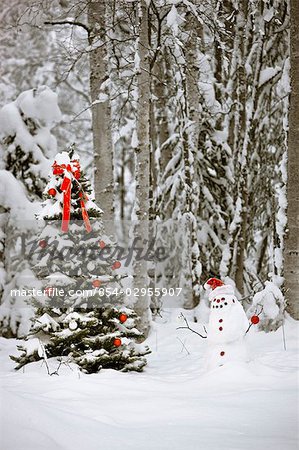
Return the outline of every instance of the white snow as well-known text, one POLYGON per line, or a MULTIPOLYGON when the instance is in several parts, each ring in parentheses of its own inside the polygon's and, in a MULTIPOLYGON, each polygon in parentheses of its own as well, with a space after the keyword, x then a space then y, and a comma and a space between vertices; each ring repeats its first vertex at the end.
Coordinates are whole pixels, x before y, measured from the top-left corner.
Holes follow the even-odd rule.
POLYGON ((177 10, 174 4, 173 4, 171 9, 168 14, 166 19, 167 23, 167 26, 171 28, 173 30, 173 34, 176 36, 178 33, 178 26, 179 18, 177 10))
POLYGON ((46 278, 52 286, 53 285, 66 286, 74 282, 74 280, 66 275, 62 273, 58 272, 56 272, 52 274, 46 277, 46 278))
MULTIPOLYGON (((206 341, 188 330, 176 330, 177 321, 168 321, 169 316, 178 316, 180 312, 172 310, 163 312, 162 323, 155 323, 148 342, 153 350, 144 373, 124 373, 108 370, 92 375, 79 374, 76 368, 62 365, 59 370, 59 375, 48 376, 45 365, 34 363, 17 372, 12 371, 14 364, 7 356, 15 352, 15 340, 0 339, 1 448, 5 450, 82 450, 190 450, 265 450, 297 450, 298 414, 297 392, 298 384, 298 324, 288 318, 285 328, 287 350, 283 350, 283 340, 281 328, 271 333, 258 332, 252 327, 246 338, 250 356, 250 363, 232 363, 207 372, 203 370, 206 341)), ((202 332, 201 324, 191 323, 192 312, 184 311, 193 329, 202 332)), ((52 372, 58 368, 58 362, 50 359, 48 363, 52 372)))
POLYGON ((51 89, 46 86, 41 86, 36 89, 31 89, 27 91, 22 92, 18 97, 15 103, 25 115, 27 117, 38 120, 42 121, 44 125, 48 127, 52 127, 55 123, 61 121, 62 115, 57 102, 57 94, 52 91, 51 89))
POLYGON ((21 269, 19 267, 19 270, 9 282, 5 285, 0 308, 0 320, 3 322, 4 328, 9 328, 19 337, 27 336, 32 322, 30 321, 34 314, 34 310, 31 303, 32 299, 30 295, 14 295, 13 290, 18 290, 34 288, 41 289, 42 285, 41 281, 37 280, 33 272, 29 268, 21 269))
MULTIPOLYGON (((39 317, 33 327, 33 329, 42 327, 41 328, 48 331, 52 329, 56 331, 59 327, 59 325, 49 314, 45 313, 43 315, 39 317)), ((26 343, 30 342, 31 339, 29 339, 26 343)))
POLYGON ((252 301, 252 306, 250 307, 250 311, 253 311, 256 307, 263 308, 261 318, 269 318, 273 320, 280 314, 280 310, 277 304, 279 302, 280 306, 284 304, 284 298, 282 293, 278 287, 272 282, 266 280, 265 285, 263 290, 255 294, 252 301))
POLYGON ((31 89, 23 92, 18 96, 16 100, 4 106, 0 110, 0 139, 5 138, 9 136, 14 137, 14 141, 8 146, 5 152, 15 152, 15 147, 20 146, 23 152, 31 152, 34 162, 31 166, 31 171, 38 177, 46 178, 50 169, 50 162, 48 158, 56 152, 57 144, 55 137, 51 133, 51 129, 55 123, 61 120, 61 113, 57 103, 57 96, 52 90, 45 86, 42 86, 36 89, 31 89), (27 125, 25 124, 24 120, 33 119, 35 126, 35 131, 32 135, 27 125))
POLYGON ((28 229, 31 230, 34 225, 35 215, 40 207, 34 203, 29 201, 26 195, 25 189, 22 183, 13 176, 13 174, 5 170, 0 170, 0 204, 10 212, 10 219, 15 224, 24 230, 28 229))
POLYGON ((132 135, 131 143, 131 147, 135 149, 138 148, 139 144, 137 133, 137 131, 138 130, 134 129, 132 135))
POLYGON ((279 72, 281 71, 281 67, 277 67, 277 66, 275 67, 268 67, 262 70, 260 74, 259 81, 259 87, 266 83, 267 82, 272 78, 279 72))
POLYGON ((270 22, 273 17, 275 13, 275 11, 273 7, 268 8, 270 9, 266 9, 263 15, 263 17, 266 22, 270 22))

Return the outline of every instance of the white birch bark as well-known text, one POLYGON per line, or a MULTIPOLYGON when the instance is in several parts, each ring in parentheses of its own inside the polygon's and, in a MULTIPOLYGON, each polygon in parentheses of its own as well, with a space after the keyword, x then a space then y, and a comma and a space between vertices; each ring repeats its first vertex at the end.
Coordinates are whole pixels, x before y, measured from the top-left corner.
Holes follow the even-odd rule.
POLYGON ((96 199, 99 203, 104 212, 104 221, 113 221, 113 151, 111 129, 111 110, 109 92, 108 54, 107 49, 108 41, 107 34, 107 5, 106 0, 95 0, 88 3, 88 19, 90 31, 89 36, 89 44, 95 47, 90 53, 90 87, 91 99, 93 103, 92 110, 92 119, 94 154, 94 164, 95 170, 94 183, 96 199))
POLYGON ((299 4, 297 0, 291 0, 291 34, 290 38, 291 48, 291 88, 289 118, 288 157, 287 173, 288 171, 287 194, 288 207, 287 210, 287 218, 288 222, 285 243, 284 259, 285 293, 287 304, 287 310, 294 319, 299 320, 299 196, 298 192, 299 186, 299 153, 298 149, 299 135, 299 4))
MULTIPOLYGON (((149 232, 149 202, 150 180, 150 92, 149 57, 148 53, 149 49, 148 34, 148 8, 145 0, 140 0, 139 5, 139 40, 138 45, 139 69, 137 74, 138 92, 137 126, 138 146, 136 149, 136 201, 135 211, 137 218, 137 222, 134 235, 142 240, 148 240, 149 232)), ((139 295, 135 300, 134 308, 139 318, 139 326, 146 337, 149 331, 151 318, 150 309, 150 299, 148 295, 143 296, 139 295)), ((146 288, 148 285, 147 262, 143 260, 134 263, 134 287, 138 289, 146 288)))

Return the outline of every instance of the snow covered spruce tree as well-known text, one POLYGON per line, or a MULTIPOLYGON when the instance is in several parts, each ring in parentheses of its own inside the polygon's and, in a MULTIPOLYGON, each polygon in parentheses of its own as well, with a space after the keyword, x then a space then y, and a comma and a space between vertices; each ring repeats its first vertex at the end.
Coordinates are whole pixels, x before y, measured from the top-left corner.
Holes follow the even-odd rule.
POLYGON ((96 373, 102 368, 111 368, 123 371, 141 371, 147 362, 143 356, 148 352, 147 348, 135 343, 133 339, 140 339, 142 335, 135 327, 136 314, 125 306, 125 300, 120 281, 122 277, 116 273, 122 263, 114 260, 115 248, 109 237, 103 235, 103 225, 101 219, 101 210, 94 202, 94 194, 86 178, 80 168, 79 158, 72 145, 69 151, 56 155, 51 176, 45 191, 46 199, 39 217, 45 220, 46 225, 37 241, 32 241, 32 255, 33 269, 43 285, 41 292, 32 292, 31 302, 37 307, 32 327, 25 343, 18 347, 21 352, 20 356, 12 356, 19 368, 30 362, 51 357, 60 357, 64 360, 76 363, 85 373, 96 373))
POLYGON ((61 114, 57 102, 57 95, 46 86, 42 86, 36 89, 31 89, 20 94, 16 100, 4 106, 1 111, 1 125, 0 129, 3 139, 4 152, 3 150, 4 169, 10 171, 15 177, 23 182, 29 195, 42 197, 42 193, 45 185, 49 167, 49 161, 47 157, 54 156, 56 149, 56 140, 51 134, 50 130, 54 123, 61 119, 61 114))
POLYGON ((5 270, 2 270, 1 281, 3 292, 0 308, 0 326, 2 334, 8 337, 16 335, 20 337, 28 332, 27 323, 31 313, 22 298, 17 298, 11 294, 12 290, 21 287, 25 279, 33 277, 26 256, 26 236, 35 231, 35 214, 38 206, 36 201, 41 199, 42 194, 50 164, 49 157, 55 155, 57 146, 55 138, 51 132, 51 128, 61 119, 61 113, 57 103, 57 95, 45 85, 38 88, 28 90, 21 93, 16 100, 4 106, 0 111, 0 134, 1 138, 0 151, 2 161, 0 175, 1 190, 0 194, 1 224, 1 244, 5 270))

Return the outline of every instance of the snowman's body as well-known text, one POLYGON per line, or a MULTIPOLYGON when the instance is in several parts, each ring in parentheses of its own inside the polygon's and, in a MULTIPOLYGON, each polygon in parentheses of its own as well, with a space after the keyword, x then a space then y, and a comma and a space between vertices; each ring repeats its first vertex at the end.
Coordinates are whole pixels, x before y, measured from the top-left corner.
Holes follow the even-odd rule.
POLYGON ((207 362, 208 368, 213 368, 224 364, 229 361, 238 361, 246 359, 246 350, 244 342, 244 338, 249 325, 248 320, 242 306, 234 295, 232 286, 224 285, 213 290, 209 296, 211 304, 211 309, 208 328, 208 341, 207 362))

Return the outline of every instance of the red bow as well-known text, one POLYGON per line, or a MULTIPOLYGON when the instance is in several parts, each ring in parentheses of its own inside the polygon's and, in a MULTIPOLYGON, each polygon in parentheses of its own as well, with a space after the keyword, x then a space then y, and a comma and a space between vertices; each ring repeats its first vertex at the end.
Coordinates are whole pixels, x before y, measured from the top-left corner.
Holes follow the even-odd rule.
MULTIPOLYGON (((64 193, 63 200, 63 210, 62 223, 61 230, 66 233, 68 230, 70 220, 71 200, 71 196, 72 178, 78 180, 80 177, 80 164, 78 160, 72 160, 69 165, 64 164, 58 165, 55 160, 53 167, 53 175, 64 175, 64 178, 60 187, 61 191, 64 193)), ((86 194, 82 190, 79 194, 82 214, 86 229, 88 233, 91 231, 91 226, 89 220, 88 214, 85 207, 85 202, 88 198, 86 194)))

